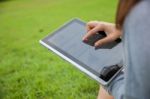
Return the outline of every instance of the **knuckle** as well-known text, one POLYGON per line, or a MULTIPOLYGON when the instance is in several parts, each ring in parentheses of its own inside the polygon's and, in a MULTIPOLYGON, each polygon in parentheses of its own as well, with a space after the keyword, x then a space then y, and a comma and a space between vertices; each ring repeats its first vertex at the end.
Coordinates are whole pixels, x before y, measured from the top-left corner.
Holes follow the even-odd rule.
POLYGON ((97 26, 97 27, 101 27, 102 25, 100 22, 97 26))
POLYGON ((93 21, 90 21, 86 24, 88 25, 95 24, 93 23, 98 23, 100 21, 95 21, 97 20, 93 21))
POLYGON ((99 22, 98 26, 101 27, 105 25, 105 23, 103 22, 99 22))
POLYGON ((89 22, 85 25, 89 26, 91 23, 89 22))
POLYGON ((94 22, 93 21, 90 21, 86 24, 90 24, 94 22))

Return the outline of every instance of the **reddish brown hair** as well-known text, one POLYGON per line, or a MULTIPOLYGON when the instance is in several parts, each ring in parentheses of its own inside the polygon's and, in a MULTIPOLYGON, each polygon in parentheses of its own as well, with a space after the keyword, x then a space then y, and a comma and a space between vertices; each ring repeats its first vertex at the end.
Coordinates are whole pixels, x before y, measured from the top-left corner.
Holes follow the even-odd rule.
POLYGON ((125 20, 125 18, 133 6, 139 2, 141 0, 119 0, 119 2, 116 16, 116 27, 118 28, 122 28, 124 20, 125 20))

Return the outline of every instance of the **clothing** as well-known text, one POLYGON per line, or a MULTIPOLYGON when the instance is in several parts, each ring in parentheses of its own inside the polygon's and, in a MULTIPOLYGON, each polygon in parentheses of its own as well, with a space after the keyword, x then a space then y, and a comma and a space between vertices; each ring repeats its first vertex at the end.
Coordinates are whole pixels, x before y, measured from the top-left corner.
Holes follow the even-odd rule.
POLYGON ((123 42, 124 54, 123 52, 124 59, 125 73, 121 73, 107 86, 104 87, 116 98, 114 99, 150 99, 150 40, 150 0, 142 0, 136 5, 135 5, 126 18, 125 21, 123 28, 123 42))

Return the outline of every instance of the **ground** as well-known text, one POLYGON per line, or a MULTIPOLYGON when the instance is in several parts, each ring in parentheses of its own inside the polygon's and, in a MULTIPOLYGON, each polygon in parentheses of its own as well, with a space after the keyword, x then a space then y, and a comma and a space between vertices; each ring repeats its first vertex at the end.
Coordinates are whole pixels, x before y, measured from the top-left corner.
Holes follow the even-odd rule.
POLYGON ((0 99, 95 99, 97 95, 99 87, 99 84, 84 74, 67 62, 62 59, 39 44, 39 40, 49 33, 54 30, 65 22, 71 19, 76 17, 80 18, 85 21, 96 20, 114 22, 115 16, 115 12, 117 1, 115 0, 108 1, 106 0, 0 0, 0 99))

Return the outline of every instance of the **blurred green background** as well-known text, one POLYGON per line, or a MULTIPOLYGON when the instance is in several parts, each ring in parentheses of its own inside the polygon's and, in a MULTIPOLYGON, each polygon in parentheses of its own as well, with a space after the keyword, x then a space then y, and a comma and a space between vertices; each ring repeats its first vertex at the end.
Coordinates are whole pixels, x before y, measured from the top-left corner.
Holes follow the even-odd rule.
POLYGON ((91 79, 67 62, 62 59, 39 44, 39 40, 44 37, 49 33, 54 30, 60 26, 65 22, 75 17, 81 18, 81 19, 86 21, 95 20, 114 22, 115 16, 115 12, 117 1, 113 0, 109 1, 110 0, 0 0, 0 99, 96 99, 98 93, 99 85, 97 82, 91 79))

